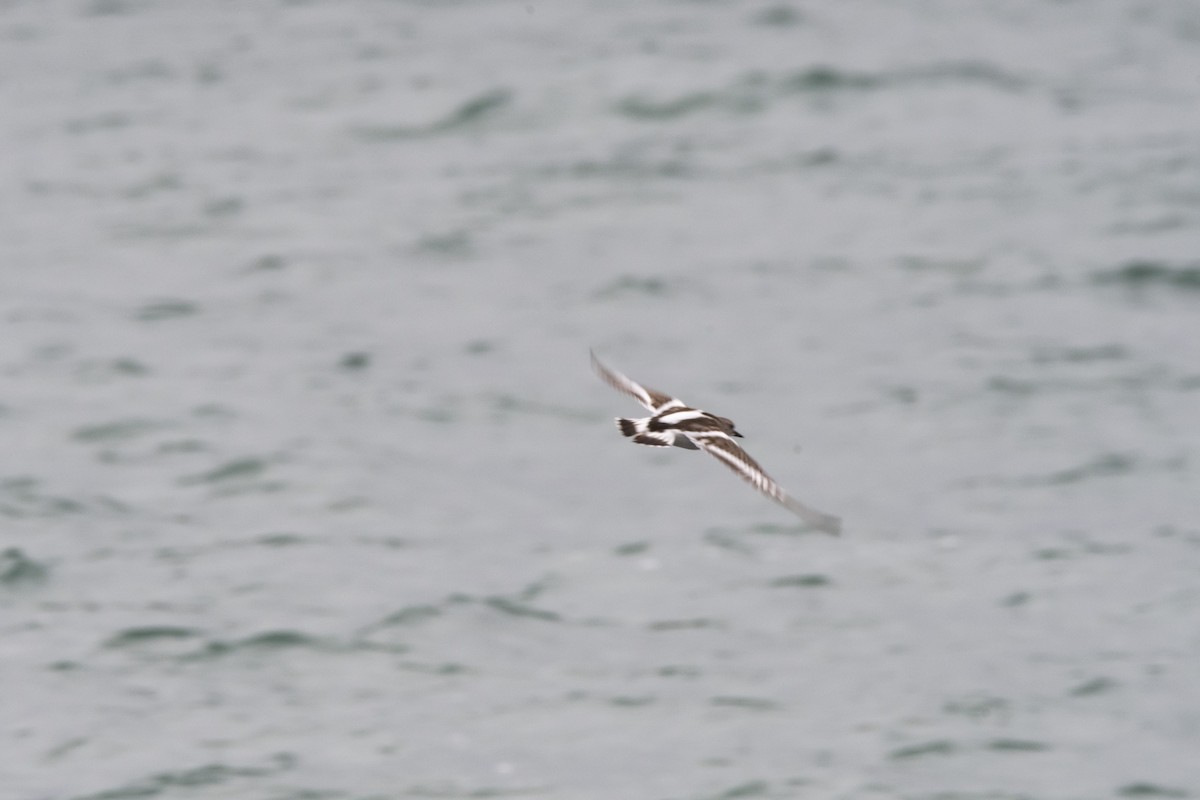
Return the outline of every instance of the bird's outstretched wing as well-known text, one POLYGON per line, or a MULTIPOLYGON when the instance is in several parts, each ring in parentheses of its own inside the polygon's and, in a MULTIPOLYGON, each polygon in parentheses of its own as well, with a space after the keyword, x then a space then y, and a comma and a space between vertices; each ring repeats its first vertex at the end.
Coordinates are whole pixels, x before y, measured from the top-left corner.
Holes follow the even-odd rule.
POLYGON ((689 438, 704 450, 732 469, 761 492, 797 515, 812 527, 833 535, 839 535, 842 521, 837 517, 820 512, 803 504, 786 494, 782 489, 759 465, 752 457, 726 434, 720 431, 701 431, 688 434, 689 438))
POLYGON ((676 406, 685 407, 683 402, 669 395, 643 386, 604 365, 592 351, 591 356, 591 363, 600 378, 613 388, 632 397, 653 413, 657 414, 664 410, 676 406))

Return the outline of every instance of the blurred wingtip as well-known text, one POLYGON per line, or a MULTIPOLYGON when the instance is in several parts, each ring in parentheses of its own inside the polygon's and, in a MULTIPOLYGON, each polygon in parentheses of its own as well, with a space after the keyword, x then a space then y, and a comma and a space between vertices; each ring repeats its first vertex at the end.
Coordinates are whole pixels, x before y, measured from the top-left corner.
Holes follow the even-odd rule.
POLYGON ((813 527, 833 536, 840 536, 842 532, 842 520, 838 517, 828 516, 824 522, 813 527))
POLYGON ((819 512, 800 503, 789 496, 785 505, 802 519, 808 526, 833 536, 840 536, 842 532, 842 521, 840 517, 819 512))

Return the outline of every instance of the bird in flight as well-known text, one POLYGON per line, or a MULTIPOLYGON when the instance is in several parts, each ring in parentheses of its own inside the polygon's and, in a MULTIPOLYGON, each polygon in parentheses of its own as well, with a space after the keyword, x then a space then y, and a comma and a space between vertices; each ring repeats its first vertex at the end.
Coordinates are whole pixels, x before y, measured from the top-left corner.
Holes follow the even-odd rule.
POLYGON ((768 497, 792 511, 812 527, 834 535, 840 534, 841 522, 838 517, 822 513, 803 504, 786 494, 781 488, 734 439, 743 437, 730 419, 688 406, 679 399, 643 386, 603 364, 592 351, 591 363, 600 378, 613 388, 635 399, 651 412, 651 416, 638 419, 616 418, 617 427, 623 435, 638 444, 657 447, 677 447, 694 450, 703 450, 722 462, 768 497))

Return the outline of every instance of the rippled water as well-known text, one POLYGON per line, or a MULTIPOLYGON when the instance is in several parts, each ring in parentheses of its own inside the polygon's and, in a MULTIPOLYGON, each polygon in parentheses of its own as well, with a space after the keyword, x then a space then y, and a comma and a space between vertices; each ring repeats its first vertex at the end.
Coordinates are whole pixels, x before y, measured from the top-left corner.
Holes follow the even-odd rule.
POLYGON ((1200 796, 1200 490, 1200 8, 1189 2, 530 2, 9 0, 0 4, 3 207, 0 252, 0 799, 265 798, 276 800, 520 797, 691 800, 746 798, 1067 799, 1200 796), (638 409, 589 373, 589 346, 629 375, 736 420, 751 453, 798 498, 845 518, 843 538, 812 535, 703 454, 630 447, 610 421, 638 409))

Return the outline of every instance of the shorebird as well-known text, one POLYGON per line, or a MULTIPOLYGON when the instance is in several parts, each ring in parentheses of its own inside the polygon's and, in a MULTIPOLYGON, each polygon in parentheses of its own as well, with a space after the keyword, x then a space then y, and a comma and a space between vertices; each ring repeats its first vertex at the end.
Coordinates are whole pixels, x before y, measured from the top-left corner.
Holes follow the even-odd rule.
POLYGON ((782 489, 734 439, 744 437, 737 430, 732 420, 689 406, 679 399, 644 386, 604 365, 592 351, 591 363, 600 378, 613 388, 635 399, 651 412, 651 416, 639 419, 616 418, 617 427, 623 435, 638 444, 659 447, 677 447, 694 450, 703 450, 722 462, 768 497, 795 513, 810 526, 834 535, 840 534, 841 522, 838 517, 822 513, 803 504, 786 494, 782 489))

